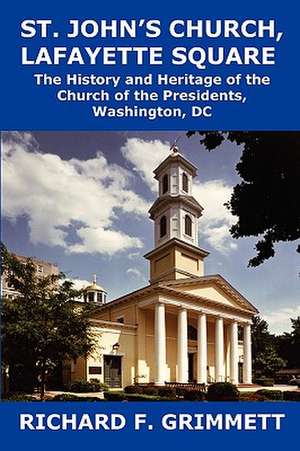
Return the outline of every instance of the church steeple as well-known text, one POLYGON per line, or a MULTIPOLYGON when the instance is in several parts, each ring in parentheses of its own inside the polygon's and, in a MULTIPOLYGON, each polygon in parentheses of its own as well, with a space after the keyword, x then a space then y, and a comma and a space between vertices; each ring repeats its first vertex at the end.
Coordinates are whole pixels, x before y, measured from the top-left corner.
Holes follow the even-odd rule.
POLYGON ((203 258, 209 254, 198 248, 198 220, 202 214, 203 208, 192 195, 193 181, 197 174, 197 168, 180 154, 177 145, 172 145, 170 154, 154 171, 154 175, 159 185, 159 195, 149 211, 150 217, 154 222, 154 237, 155 249, 144 257, 150 260, 150 282, 165 279, 175 279, 185 277, 203 276, 203 258))

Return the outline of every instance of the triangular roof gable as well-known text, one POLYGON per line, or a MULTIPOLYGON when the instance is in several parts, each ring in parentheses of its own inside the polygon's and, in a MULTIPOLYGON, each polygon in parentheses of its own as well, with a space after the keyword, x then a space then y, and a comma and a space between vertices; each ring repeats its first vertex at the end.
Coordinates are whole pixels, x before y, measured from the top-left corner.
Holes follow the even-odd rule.
POLYGON ((162 284, 173 289, 179 290, 192 295, 212 301, 223 304, 226 306, 253 311, 253 313, 257 313, 257 309, 243 296, 234 288, 220 275, 216 275, 212 276, 206 276, 198 278, 178 279, 180 280, 162 282, 162 284))

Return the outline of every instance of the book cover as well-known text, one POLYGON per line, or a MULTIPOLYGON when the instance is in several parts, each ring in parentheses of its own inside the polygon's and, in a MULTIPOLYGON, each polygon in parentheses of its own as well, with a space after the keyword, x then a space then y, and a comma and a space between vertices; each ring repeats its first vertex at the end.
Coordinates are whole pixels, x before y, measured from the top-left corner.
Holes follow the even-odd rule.
POLYGON ((212 450, 235 447, 235 439, 241 439, 243 449, 264 448, 282 449, 288 440, 297 442, 300 393, 299 203, 300 149, 299 115, 298 8, 290 4, 219 2, 178 2, 139 4, 135 2, 28 3, 4 5, 1 16, 1 187, 2 191, 1 230, 1 437, 13 449, 22 446, 40 448, 94 446, 148 448, 168 445, 178 450, 185 446, 209 446, 212 450))

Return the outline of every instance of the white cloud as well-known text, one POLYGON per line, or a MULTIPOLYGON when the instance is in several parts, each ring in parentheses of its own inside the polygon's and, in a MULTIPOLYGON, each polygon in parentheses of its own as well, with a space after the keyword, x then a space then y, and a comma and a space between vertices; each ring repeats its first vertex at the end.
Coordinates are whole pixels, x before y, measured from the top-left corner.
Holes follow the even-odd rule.
POLYGON ((300 305, 289 307, 282 307, 277 310, 274 310, 271 312, 260 315, 268 322, 270 331, 276 334, 280 334, 284 332, 289 332, 291 327, 291 323, 290 318, 295 318, 300 315, 300 305))
MULTIPOLYGON (((231 198, 232 187, 227 184, 224 180, 213 180, 205 182, 194 181, 193 195, 204 208, 203 216, 200 219, 200 243, 203 236, 208 244, 221 253, 225 254, 236 249, 237 245, 230 235, 229 230, 235 219, 223 204, 231 198)), ((148 141, 138 138, 129 138, 121 149, 124 156, 133 165, 135 170, 145 182, 153 192, 157 192, 157 182, 153 177, 153 171, 170 152, 170 143, 158 140, 148 141)))
POLYGON ((86 280, 82 279, 66 279, 69 280, 73 283, 73 287, 74 289, 79 290, 83 289, 90 285, 91 285, 91 281, 86 280))
MULTIPOLYGON (((31 242, 35 244, 41 243, 52 246, 62 246, 67 252, 78 253, 90 252, 112 255, 117 252, 142 247, 142 241, 137 237, 131 236, 116 228, 115 223, 122 213, 129 213, 137 217, 146 217, 149 204, 131 189, 133 173, 116 164, 110 164, 102 153, 98 152, 95 157, 87 160, 70 159, 65 161, 56 154, 42 153, 34 139, 30 133, 14 133, 6 135, 4 147, 4 215, 13 221, 22 216, 28 217, 31 242), (70 230, 77 240, 70 244, 70 230)), ((232 188, 223 180, 213 180, 202 183, 195 181, 193 194, 204 208, 203 215, 200 219, 200 243, 202 238, 212 247, 223 254, 233 250, 238 247, 229 234, 229 229, 235 220, 223 204, 230 199, 232 188)), ((153 171, 170 152, 170 143, 157 140, 145 140, 138 138, 128 138, 121 150, 124 158, 132 164, 136 172, 153 192, 157 192, 157 182, 153 177, 153 171)))
POLYGON ((140 252, 133 252, 131 253, 130 253, 126 256, 130 259, 135 259, 140 257, 140 255, 141 257, 140 252))
POLYGON ((144 275, 143 274, 139 269, 135 268, 128 268, 126 271, 126 273, 136 278, 139 278, 144 279, 144 275))
POLYGON ((131 248, 140 248, 143 246, 141 240, 138 238, 129 236, 122 232, 102 228, 98 227, 99 228, 81 228, 76 232, 83 242, 69 246, 69 252, 82 253, 86 252, 90 253, 94 252, 94 249, 101 249, 101 253, 107 254, 111 255, 117 253, 120 249, 124 251, 131 248))
POLYGON ((110 164, 100 151, 94 158, 83 161, 76 159, 64 160, 57 155, 46 153, 42 153, 37 144, 29 133, 24 134, 14 133, 5 135, 3 164, 4 172, 3 182, 4 202, 4 215, 13 221, 22 216, 26 216, 28 220, 31 243, 36 244, 40 243, 52 246, 60 246, 71 252, 80 252, 101 253, 111 255, 117 252, 133 248, 139 248, 143 245, 139 238, 128 235, 114 227, 114 222, 122 212, 130 213, 136 216, 145 216, 149 206, 145 200, 130 189, 132 174, 123 168, 115 164, 110 164), (68 242, 70 229, 75 235, 77 242, 71 246, 68 242))
POLYGON ((121 151, 124 157, 131 162, 135 170, 147 184, 153 192, 157 192, 158 188, 158 184, 153 175, 153 170, 167 157, 170 152, 170 146, 169 142, 163 142, 159 140, 155 140, 149 141, 138 138, 128 138, 123 147, 122 145, 121 151))
POLYGON ((200 219, 200 233, 213 248, 224 254, 237 248, 237 245, 232 238, 230 234, 229 229, 235 221, 234 217, 224 205, 231 197, 232 189, 224 180, 213 180, 202 183, 196 181, 193 190, 193 194, 198 201, 204 208, 203 215, 200 219))

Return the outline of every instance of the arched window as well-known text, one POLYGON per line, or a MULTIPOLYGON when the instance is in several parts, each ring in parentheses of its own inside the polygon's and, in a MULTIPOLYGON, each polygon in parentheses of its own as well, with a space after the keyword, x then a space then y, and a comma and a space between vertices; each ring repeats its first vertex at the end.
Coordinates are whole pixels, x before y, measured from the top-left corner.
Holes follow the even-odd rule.
POLYGON ((161 238, 165 236, 167 232, 167 221, 166 216, 162 216, 160 220, 160 236, 161 238))
POLYGON ((185 215, 185 234, 189 236, 192 236, 192 221, 189 215, 185 215))
POLYGON ((168 187, 169 183, 169 179, 168 174, 166 174, 163 176, 162 183, 162 194, 166 194, 164 193, 168 192, 169 186, 168 187))
POLYGON ((188 177, 184 172, 182 175, 182 187, 183 191, 187 192, 188 194, 188 177))

